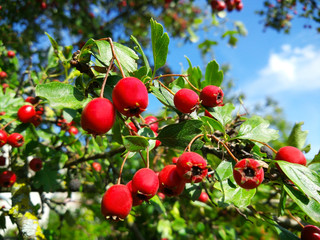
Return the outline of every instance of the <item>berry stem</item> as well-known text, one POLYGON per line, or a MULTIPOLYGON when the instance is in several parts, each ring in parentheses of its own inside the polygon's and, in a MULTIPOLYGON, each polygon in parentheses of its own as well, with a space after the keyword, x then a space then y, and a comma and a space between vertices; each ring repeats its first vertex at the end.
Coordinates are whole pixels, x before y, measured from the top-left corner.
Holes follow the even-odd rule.
POLYGON ((161 75, 154 78, 154 80, 158 80, 159 78, 166 77, 186 77, 189 75, 179 74, 163 74, 165 75, 161 75))
POLYGON ((165 86, 160 80, 156 79, 162 87, 163 87, 168 91, 174 96, 175 94, 172 90, 165 86))
POLYGON ((216 142, 221 143, 228 153, 235 161, 236 162, 240 161, 232 154, 232 153, 225 143, 220 140, 220 139, 216 137, 212 134, 213 135, 209 135, 207 136, 213 138, 216 142))
POLYGON ((147 153, 146 151, 147 157, 147 168, 149 168, 149 145, 146 149, 147 153))
POLYGON ((120 62, 115 52, 115 51, 112 39, 110 38, 106 38, 106 40, 110 43, 112 54, 115 59, 117 62, 119 66, 120 71, 123 78, 125 78, 126 77, 123 70, 120 62))
POLYGON ((204 136, 204 134, 199 134, 195 136, 189 143, 186 149, 185 150, 185 151, 190 152, 191 150, 191 146, 197 138, 204 136))
POLYGON ((290 210, 288 210, 288 212, 291 218, 293 218, 303 229, 304 227, 303 223, 302 225, 301 223, 302 222, 298 221, 298 219, 291 214, 290 210))
POLYGON ((192 88, 198 92, 200 92, 202 91, 197 88, 192 84, 191 83, 185 75, 181 76, 187 81, 192 88))
POLYGON ((269 145, 268 144, 258 140, 250 139, 249 140, 251 141, 260 143, 264 145, 274 152, 276 155, 277 153, 278 152, 269 145))
POLYGON ((121 182, 121 177, 124 165, 128 156, 129 156, 130 152, 129 150, 126 154, 121 166, 119 174, 119 177, 117 181, 117 184, 120 184, 121 182))
POLYGON ((14 119, 12 120, 2 127, 1 130, 3 130, 12 123, 18 119, 14 119))
POLYGON ((100 94, 100 98, 103 98, 104 92, 105 87, 108 76, 113 64, 114 58, 115 60, 114 56, 113 56, 109 64, 104 80, 102 85, 100 94))

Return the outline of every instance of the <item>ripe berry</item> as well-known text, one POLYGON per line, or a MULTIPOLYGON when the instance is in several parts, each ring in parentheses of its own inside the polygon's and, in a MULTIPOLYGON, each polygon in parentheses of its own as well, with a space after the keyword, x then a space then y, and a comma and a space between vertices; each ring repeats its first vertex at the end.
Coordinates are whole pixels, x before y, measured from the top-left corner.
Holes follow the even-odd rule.
POLYGON ((0 71, 0 79, 8 78, 7 77, 7 73, 3 71, 0 71))
POLYGON ((101 164, 97 162, 93 162, 92 165, 92 167, 95 171, 100 172, 102 167, 101 168, 101 164))
POLYGON ((172 163, 175 164, 176 164, 179 158, 177 157, 172 157, 172 163))
POLYGON ((155 117, 153 116, 149 116, 144 119, 146 125, 147 124, 148 124, 150 129, 154 132, 157 132, 158 130, 159 123, 157 121, 159 120, 155 117))
POLYGON ((164 193, 168 197, 180 195, 183 191, 185 186, 185 182, 178 174, 176 169, 176 165, 166 165, 160 172, 158 178, 159 176, 159 188, 160 192, 164 193))
POLYGON ((42 117, 38 115, 36 115, 33 117, 32 118, 30 122, 36 127, 40 125, 42 121, 42 117))
POLYGON ((101 203, 101 212, 106 219, 110 218, 115 221, 122 220, 126 218, 130 212, 132 207, 132 198, 131 193, 129 189, 126 185, 119 184, 111 186, 108 190, 107 190, 103 196, 101 203))
MULTIPOLYGON (((161 141, 160 140, 156 140, 155 144, 155 148, 157 148, 160 144, 161 146, 161 141)), ((156 138, 158 135, 158 133, 154 132, 156 138)))
POLYGON ((210 107, 215 107, 223 103, 223 98, 224 94, 221 88, 213 85, 211 85, 204 87, 201 91, 200 95, 200 99, 203 106, 210 107))
POLYGON ((29 165, 30 169, 36 172, 40 171, 42 168, 43 164, 41 159, 37 158, 33 158, 30 162, 29 165))
POLYGON ((144 201, 143 199, 139 198, 137 192, 133 192, 132 187, 132 180, 128 182, 127 185, 128 188, 131 193, 132 199, 133 203, 132 201, 132 206, 136 206, 141 205, 144 201))
POLYGON ((4 146, 7 142, 7 137, 8 139, 7 133, 3 130, 0 129, 0 147, 4 146))
POLYGON ((163 200, 165 199, 165 194, 161 193, 163 192, 158 192, 157 194, 160 199, 163 200))
POLYGON ((7 56, 10 58, 14 58, 15 56, 15 52, 10 50, 7 52, 7 56))
POLYGON ((137 133, 138 131, 137 127, 135 126, 133 122, 129 122, 128 124, 131 129, 135 132, 137 133))
POLYGON ((28 96, 25 100, 25 102, 28 102, 32 104, 33 105, 37 103, 38 103, 39 99, 40 98, 36 97, 28 96))
POLYGON ((320 228, 316 226, 312 225, 305 225, 301 232, 301 240, 320 240, 320 228))
POLYGON ((199 103, 199 96, 193 91, 189 89, 183 88, 184 89, 180 89, 174 96, 174 104, 175 106, 180 112, 185 113, 190 113, 194 111, 198 105, 199 103))
POLYGON ((107 132, 111 129, 115 121, 115 117, 116 115, 114 107, 112 103, 108 99, 104 98, 96 98, 92 100, 85 106, 85 107, 82 112, 81 119, 81 124, 82 128, 90 134, 97 135, 105 134, 107 132))
POLYGON ((7 170, 9 171, 5 171, 0 174, 0 185, 3 187, 11 187, 16 181, 16 174, 14 172, 7 170))
POLYGON ((275 160, 281 160, 286 161, 292 163, 300 164, 306 166, 306 159, 303 153, 297 148, 290 146, 286 146, 279 149, 275 157, 275 160))
POLYGON ((69 130, 67 131, 71 134, 74 135, 78 134, 79 130, 74 126, 70 126, 69 130))
POLYGON ((19 108, 17 115, 18 115, 18 118, 21 122, 26 123, 30 122, 32 118, 36 115, 36 112, 33 106, 31 105, 25 105, 21 107, 20 106, 20 110, 19 108))
POLYGON ((205 192, 201 192, 200 197, 199 195, 198 201, 200 201, 204 203, 206 203, 208 201, 209 197, 207 193, 205 192))
POLYGON ((6 158, 4 156, 0 156, 0 166, 5 166, 6 162, 6 158))
POLYGON ((236 182, 240 187, 247 189, 252 189, 258 187, 262 182, 264 178, 264 171, 262 167, 259 162, 254 159, 246 158, 248 159, 243 159, 236 163, 233 170, 233 175, 236 182))
POLYGON ((206 160, 200 155, 194 152, 184 152, 179 158, 176 165, 177 167, 177 171, 180 177, 184 179, 186 182, 190 183, 192 182, 197 183, 202 181, 208 173, 207 164, 206 160))
POLYGON ((124 115, 128 117, 134 116, 138 116, 144 111, 145 111, 148 105, 148 93, 147 89, 143 83, 143 82, 136 78, 132 77, 127 77, 120 80, 115 86, 112 93, 112 99, 115 106, 118 111, 124 115))
POLYGON ((134 175, 132 179, 132 192, 137 194, 138 197, 143 200, 148 200, 154 196, 157 192, 159 188, 159 182, 158 175, 152 170, 148 168, 142 168, 137 171, 134 175))
POLYGON ((24 143, 24 138, 21 134, 17 133, 12 133, 7 139, 7 143, 13 147, 21 147, 24 143))
POLYGON ((237 11, 241 11, 243 8, 243 4, 241 1, 239 4, 238 2, 235 6, 235 7, 237 11))

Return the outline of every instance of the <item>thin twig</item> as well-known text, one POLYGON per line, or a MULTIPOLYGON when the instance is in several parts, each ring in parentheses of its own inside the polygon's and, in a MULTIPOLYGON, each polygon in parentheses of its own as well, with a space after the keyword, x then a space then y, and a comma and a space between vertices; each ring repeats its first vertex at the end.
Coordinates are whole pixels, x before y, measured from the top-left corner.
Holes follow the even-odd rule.
POLYGON ((163 87, 168 91, 174 96, 175 94, 172 90, 167 87, 159 80, 157 80, 162 87, 163 87))
POLYGON ((129 156, 130 152, 129 150, 127 153, 128 154, 126 154, 121 166, 119 173, 119 177, 117 181, 117 184, 120 184, 121 182, 121 177, 124 165, 126 161, 128 156, 129 156))
POLYGON ((250 139, 249 140, 251 141, 260 143, 264 145, 274 152, 276 155, 277 153, 278 152, 269 145, 268 144, 258 140, 250 139))
POLYGON ((220 140, 220 139, 216 137, 212 134, 213 135, 210 135, 208 136, 212 138, 219 143, 221 143, 231 157, 237 162, 239 161, 232 153, 228 147, 227 147, 225 143, 220 140))
POLYGON ((111 49, 113 56, 116 60, 119 66, 120 71, 123 78, 125 78, 126 77, 123 70, 120 62, 115 52, 115 51, 112 39, 110 38, 106 38, 106 40, 110 43, 111 49))
POLYGON ((104 80, 102 85, 100 94, 100 98, 103 98, 104 92, 105 87, 108 76, 113 64, 114 58, 115 60, 114 56, 113 56, 109 64, 104 80))
POLYGON ((189 143, 186 149, 184 150, 190 152, 191 150, 191 146, 196 139, 200 137, 204 136, 204 134, 199 134, 195 136, 189 143))
POLYGON ((290 210, 288 210, 288 212, 291 218, 293 218, 303 229, 304 227, 303 223, 302 225, 301 223, 302 222, 298 221, 298 219, 291 214, 290 210))
POLYGON ((187 77, 183 76, 182 76, 189 84, 192 88, 194 88, 197 92, 201 92, 202 91, 197 88, 192 84, 191 83, 188 79, 187 77))

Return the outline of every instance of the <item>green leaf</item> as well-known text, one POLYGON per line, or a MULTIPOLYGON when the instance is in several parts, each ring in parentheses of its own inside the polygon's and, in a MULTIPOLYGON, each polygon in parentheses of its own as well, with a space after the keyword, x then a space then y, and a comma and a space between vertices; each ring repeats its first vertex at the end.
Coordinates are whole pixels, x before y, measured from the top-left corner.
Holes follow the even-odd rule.
POLYGON ((223 106, 219 107, 215 107, 213 112, 210 111, 210 114, 218 121, 223 125, 221 126, 225 126, 232 121, 232 112, 235 108, 236 107, 232 104, 228 103, 223 106))
POLYGON ((267 120, 265 120, 259 116, 253 116, 245 121, 240 127, 238 134, 234 139, 251 139, 260 141, 264 142, 268 142, 275 139, 279 138, 279 135, 277 130, 272 129, 268 128, 270 124, 267 120))
POLYGON ((311 164, 312 162, 312 164, 316 163, 320 163, 320 152, 319 150, 318 154, 315 155, 313 159, 309 164, 311 164))
MULTIPOLYGON (((198 120, 188 120, 180 123, 174 124, 172 124, 167 126, 160 131, 158 136, 157 139, 161 141, 162 145, 166 146, 179 148, 181 149, 185 149, 191 140, 197 135, 201 133, 201 131, 202 121, 198 120)), ((192 149, 194 150, 199 149, 203 146, 203 142, 199 140, 196 140, 192 145, 192 149)))
POLYGON ((150 20, 151 24, 151 34, 152 46, 154 62, 154 70, 153 75, 155 75, 155 72, 161 67, 165 65, 167 57, 168 52, 169 38, 167 33, 163 33, 163 26, 156 21, 152 19, 150 20))
POLYGON ((223 181, 227 179, 232 176, 233 176, 233 167, 231 162, 226 161, 222 161, 216 169, 215 174, 216 175, 218 176, 219 180, 219 181, 223 181))
POLYGON ((198 184, 196 184, 186 183, 185 190, 184 192, 188 194, 192 201, 198 200, 200 196, 202 189, 201 191, 201 186, 198 184))
POLYGON ((37 85, 36 88, 36 96, 43 97, 41 98, 46 98, 49 102, 51 107, 56 108, 64 108, 77 109, 82 108, 85 101, 83 93, 81 92, 76 88, 71 85, 58 82, 52 82, 47 84, 37 85))
POLYGON ((320 204, 312 198, 310 199, 300 191, 299 191, 294 188, 290 186, 284 185, 284 189, 291 198, 301 209, 303 211, 314 221, 320 223, 320 204))
POLYGON ((49 165, 45 165, 43 169, 35 174, 33 181, 34 186, 38 189, 40 189, 45 192, 53 192, 59 189, 60 185, 58 182, 58 172, 56 169, 52 169, 49 165))
POLYGON ((173 100, 174 96, 166 89, 160 85, 156 80, 154 83, 154 86, 151 86, 152 94, 156 96, 158 100, 168 107, 175 109, 174 105, 174 101, 173 100))
POLYGON ((201 122, 202 120, 204 124, 208 126, 214 130, 218 130, 223 133, 225 133, 225 130, 221 123, 214 119, 206 116, 202 116, 204 117, 201 117, 201 122))
POLYGON ((166 217, 167 215, 166 210, 162 203, 161 199, 157 196, 159 195, 154 195, 156 196, 152 197, 149 201, 155 208, 160 214, 165 214, 166 217))
POLYGON ((200 66, 194 67, 193 68, 191 61, 186 56, 187 62, 188 60, 189 67, 187 71, 188 75, 188 79, 192 85, 196 87, 196 88, 200 88, 200 84, 202 77, 202 73, 200 68, 198 67, 200 66))
POLYGON ((302 150, 305 144, 307 138, 308 132, 309 131, 302 131, 301 126, 305 123, 301 122, 300 123, 296 123, 293 127, 291 132, 289 136, 287 141, 287 145, 295 147, 301 150, 302 150))
POLYGON ((266 223, 270 224, 277 233, 279 236, 279 240, 301 240, 297 236, 288 230, 283 227, 282 227, 268 217, 261 215, 261 216, 265 221, 266 223))
POLYGON ((66 60, 66 58, 65 58, 61 49, 63 48, 61 47, 60 47, 56 41, 46 32, 45 33, 49 39, 53 48, 54 48, 56 56, 63 62, 67 61, 66 60))
POLYGON ((49 39, 52 46, 55 50, 59 50, 59 46, 57 42, 46 32, 45 33, 49 39))
POLYGON ((172 231, 171 226, 171 222, 169 220, 161 219, 158 221, 157 228, 157 232, 159 232, 160 233, 162 238, 170 238, 171 240, 172 231))
POLYGON ((201 88, 203 88, 206 86, 211 85, 220 86, 223 80, 223 71, 221 70, 219 70, 219 66, 217 62, 214 60, 210 62, 209 62, 206 68, 205 77, 205 81, 201 82, 201 88))
POLYGON ((134 48, 137 52, 141 54, 144 64, 144 65, 147 69, 147 73, 146 76, 150 71, 151 73, 151 69, 147 58, 141 46, 138 41, 135 37, 131 35, 131 40, 135 42, 134 43, 138 46, 134 48))
POLYGON ((137 152, 143 150, 144 150, 148 147, 149 143, 147 139, 145 137, 135 136, 126 136, 123 139, 123 141, 125 148, 129 151, 133 152, 137 152))
POLYGON ((90 62, 91 57, 92 53, 97 46, 95 40, 91 38, 90 38, 81 49, 80 54, 78 60, 78 61, 82 63, 86 63, 90 62))
POLYGON ((277 162, 281 169, 291 181, 293 181, 295 185, 301 189, 309 198, 313 198, 314 199, 319 203, 320 203, 320 197, 319 193, 320 189, 320 176, 313 171, 306 167, 305 166, 284 161, 277 161, 277 162))

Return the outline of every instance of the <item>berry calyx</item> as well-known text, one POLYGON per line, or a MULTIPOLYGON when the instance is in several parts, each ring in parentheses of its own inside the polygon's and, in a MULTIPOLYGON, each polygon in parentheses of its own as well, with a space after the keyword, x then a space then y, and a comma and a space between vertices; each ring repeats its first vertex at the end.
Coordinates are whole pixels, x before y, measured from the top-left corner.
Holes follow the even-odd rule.
POLYGON ((185 181, 181 178, 177 172, 176 165, 166 165, 160 172, 158 178, 159 176, 159 191, 163 193, 167 196, 169 197, 176 196, 180 195, 183 191, 185 186, 185 181))
POLYGON ((132 180, 127 183, 127 187, 128 187, 130 192, 131 192, 132 200, 133 202, 132 201, 132 206, 136 206, 141 205, 144 201, 144 200, 138 197, 137 192, 133 192, 132 187, 132 180))
POLYGON ((144 120, 146 125, 147 124, 148 124, 150 129, 154 132, 157 132, 158 130, 159 123, 157 121, 159 120, 154 116, 147 116, 144 120))
POLYGON ((200 197, 199 195, 198 201, 200 201, 204 203, 206 203, 208 201, 209 197, 207 193, 205 192, 201 192, 200 197))
POLYGON ((264 178, 264 171, 261 164, 256 160, 254 159, 246 158, 248 159, 243 159, 236 163, 233 170, 233 175, 236 182, 239 186, 245 189, 252 189, 258 187, 262 182, 264 178))
POLYGON ((180 89, 174 96, 174 104, 175 106, 180 112, 185 113, 190 113, 194 111, 197 107, 199 104, 199 98, 198 94, 193 91, 189 89, 183 88, 184 89, 180 89))
POLYGON ((7 77, 7 73, 4 71, 0 71, 0 79, 8 78, 7 77))
POLYGON ((18 115, 18 118, 21 122, 26 123, 31 122, 32 119, 36 114, 35 108, 31 105, 25 105, 21 107, 20 106, 20 110, 19 108, 17 115, 18 115))
POLYGON ((4 146, 7 142, 8 135, 7 134, 5 131, 0 129, 0 147, 4 146))
POLYGON ((7 143, 13 147, 21 147, 24 143, 24 138, 21 134, 17 133, 12 133, 7 139, 7 143))
POLYGON ((130 212, 132 207, 132 198, 131 193, 126 185, 118 184, 110 187, 105 193, 102 198, 101 205, 101 212, 103 216, 107 219, 110 219, 115 221, 122 220, 126 218, 130 212))
POLYGON ((137 197, 145 201, 146 201, 153 197, 157 192, 159 188, 159 182, 158 175, 152 170, 148 168, 142 168, 137 171, 134 175, 132 179, 132 192, 137 194, 137 197))
POLYGON ((121 113, 127 117, 138 116, 144 111, 145 111, 148 105, 148 93, 147 89, 141 80, 133 77, 127 77, 120 80, 115 86, 112 92, 112 99, 116 109, 121 113))
POLYGON ((223 98, 224 94, 221 88, 213 85, 208 85, 201 90, 200 95, 201 104, 204 106, 209 107, 215 107, 223 103, 223 98))
POLYGON ((102 167, 101 168, 101 164, 97 162, 93 162, 92 165, 92 167, 95 171, 100 172, 102 167))
POLYGON ((290 146, 286 146, 279 149, 275 157, 275 160, 281 160, 306 166, 306 159, 304 155, 298 148, 290 146))
POLYGON ((3 187, 11 187, 16 181, 16 174, 14 172, 7 170, 9 171, 5 171, 0 174, 0 185, 3 187))
POLYGON ((111 101, 105 98, 96 98, 92 100, 85 106, 85 107, 82 112, 81 119, 81 124, 82 128, 90 134, 96 135, 100 135, 104 134, 109 131, 112 127, 115 121, 116 114, 115 109, 111 101))
POLYGON ((41 159, 37 158, 33 158, 29 163, 29 165, 30 169, 36 172, 40 171, 42 168, 43 164, 41 159))
POLYGON ((320 240, 320 228, 316 226, 312 225, 305 225, 301 232, 301 240, 320 240))
POLYGON ((15 56, 15 52, 10 50, 7 52, 7 57, 12 58, 16 57, 15 56))
POLYGON ((194 152, 184 152, 179 158, 176 165, 177 167, 177 171, 180 177, 184 179, 184 181, 188 182, 189 183, 197 183, 202 181, 208 173, 207 164, 206 160, 200 155, 194 152))

